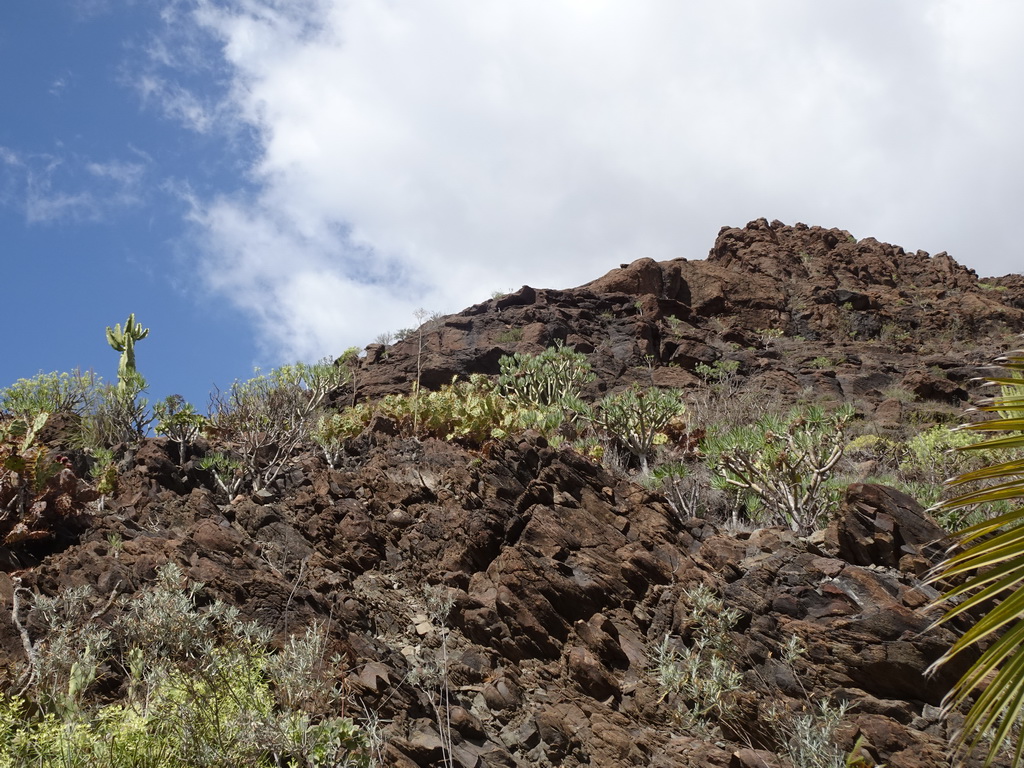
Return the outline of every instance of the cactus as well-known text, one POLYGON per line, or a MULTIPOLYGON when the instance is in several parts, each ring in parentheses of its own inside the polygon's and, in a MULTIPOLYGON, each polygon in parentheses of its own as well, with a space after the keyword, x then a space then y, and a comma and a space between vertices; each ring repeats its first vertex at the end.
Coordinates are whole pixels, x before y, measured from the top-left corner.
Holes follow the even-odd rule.
POLYGON ((113 329, 107 326, 106 335, 108 344, 115 350, 121 352, 121 356, 118 369, 119 390, 124 391, 138 375, 135 363, 134 345, 136 341, 146 338, 149 333, 149 328, 143 329, 140 323, 136 323, 134 313, 128 316, 123 331, 119 323, 113 329))

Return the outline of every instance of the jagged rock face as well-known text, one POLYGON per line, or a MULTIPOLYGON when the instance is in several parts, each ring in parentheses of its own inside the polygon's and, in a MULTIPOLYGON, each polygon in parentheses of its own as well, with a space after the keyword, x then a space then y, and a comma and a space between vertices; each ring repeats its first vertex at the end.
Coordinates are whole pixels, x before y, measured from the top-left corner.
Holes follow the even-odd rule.
MULTIPOLYGON (((446 630, 446 677, 451 693, 456 766, 750 766, 779 747, 769 714, 773 706, 799 710, 809 699, 832 695, 853 704, 839 740, 846 749, 864 735, 867 754, 893 768, 943 765, 947 733, 936 707, 961 669, 922 674, 954 637, 948 629, 929 630, 933 616, 921 610, 936 593, 917 578, 939 549, 942 533, 911 498, 877 486, 852 486, 836 523, 810 541, 778 528, 730 534, 701 519, 678 520, 664 500, 572 453, 552 450, 539 435, 497 444, 481 456, 446 443, 368 434, 339 471, 310 456, 276 499, 219 505, 207 489, 183 489, 157 458, 168 442, 151 440, 123 481, 123 493, 78 545, 21 574, 22 586, 51 593, 87 582, 101 595, 134 593, 169 559, 181 564, 207 597, 222 597, 283 636, 318 620, 327 622, 349 665, 347 691, 384 720, 389 764, 403 766, 440 765, 442 742, 426 689, 410 683, 412 669, 442 660, 442 632, 446 630), (700 583, 712 588, 741 617, 729 635, 730 655, 743 677, 741 690, 730 697, 722 740, 683 734, 673 697, 666 697, 651 669, 656 648, 666 636, 694 641, 685 592, 700 583), (444 625, 430 617, 429 593, 446 595, 451 605, 444 625), (786 642, 795 635, 807 653, 792 665, 782 662, 786 642), (107 537, 116 532, 125 542, 115 550, 107 537)), ((8 616, 0 623, 5 667, 10 669, 22 647, 8 616)))
POLYGON ((515 351, 534 352, 561 341, 588 355, 598 378, 590 394, 635 380, 682 387, 699 386, 694 367, 724 359, 736 360, 750 385, 781 393, 809 388, 843 396, 867 396, 873 407, 881 404, 880 392, 911 374, 930 376, 924 369, 943 369, 938 390, 924 386, 920 396, 949 404, 966 397, 961 383, 1024 329, 1024 277, 1010 276, 982 281, 946 254, 911 253, 870 238, 858 240, 844 231, 759 220, 740 228, 722 228, 707 260, 635 261, 571 291, 524 288, 427 324, 419 334, 388 348, 371 347, 358 378, 359 396, 366 398, 410 390, 420 359, 422 385, 435 388, 460 375, 497 373, 500 357, 515 351), (837 359, 835 372, 809 373, 807 363, 823 356, 837 359), (775 329, 784 335, 776 344, 762 344, 763 329, 775 329))
MULTIPOLYGON (((952 665, 927 678, 923 672, 953 641, 952 628, 931 629, 933 589, 920 580, 944 549, 943 534, 913 499, 878 485, 853 485, 830 528, 805 540, 786 530, 727 531, 701 519, 679 519, 665 499, 570 451, 555 451, 533 433, 474 452, 432 439, 404 439, 380 419, 351 444, 339 470, 310 453, 269 492, 225 504, 198 466, 178 467, 175 446, 163 438, 146 440, 131 457, 119 491, 77 544, 21 562, 20 585, 48 593, 90 583, 101 606, 112 592, 133 595, 170 559, 204 586, 203 599, 223 598, 283 638, 317 621, 327 621, 335 648, 349 663, 345 684, 356 713, 364 706, 382 719, 389 766, 442 765, 444 742, 429 686, 411 672, 440 666, 450 691, 453 763, 464 768, 519 766, 793 767, 777 756, 780 738, 771 711, 796 712, 824 696, 852 705, 838 739, 847 750, 862 735, 866 757, 890 768, 923 768, 949 764, 947 737, 958 722, 941 720, 937 705, 963 668, 952 665), (665 637, 692 648, 697 634, 686 593, 705 584, 740 618, 727 635, 728 654, 743 678, 739 691, 727 696, 718 737, 702 735, 680 721, 678 699, 658 685, 653 661, 665 637), (806 654, 785 661, 790 638, 798 638, 806 654)), ((938 410, 947 416, 969 393, 969 379, 1024 323, 1024 277, 1010 276, 982 281, 943 254, 932 257, 832 230, 759 220, 742 229, 722 229, 707 261, 636 261, 572 291, 525 288, 426 325, 420 335, 389 347, 372 346, 357 375, 357 398, 408 391, 419 366, 424 386, 438 387, 457 375, 497 372, 502 354, 537 351, 560 340, 587 354, 598 377, 588 396, 635 381, 682 387, 699 395, 698 364, 735 360, 743 388, 782 403, 806 392, 852 402, 879 433, 938 410), (898 387, 920 399, 910 404, 885 393, 898 387)), ((0 619, 0 665, 11 679, 23 642, 7 610, 0 619)), ((0 594, 10 609, 14 581, 0 573, 0 594)))

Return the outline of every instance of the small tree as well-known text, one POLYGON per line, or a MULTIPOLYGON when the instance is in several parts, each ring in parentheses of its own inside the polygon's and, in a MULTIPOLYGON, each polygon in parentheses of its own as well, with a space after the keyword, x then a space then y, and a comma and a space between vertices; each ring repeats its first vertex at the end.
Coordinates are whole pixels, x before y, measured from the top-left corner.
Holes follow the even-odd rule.
POLYGON ((722 434, 706 438, 701 446, 722 486, 734 488, 744 492, 776 521, 783 522, 799 533, 806 534, 817 528, 837 502, 837 493, 830 492, 827 483, 842 455, 845 443, 844 432, 856 412, 851 405, 843 405, 831 414, 816 406, 797 409, 784 416, 764 415, 753 424, 732 429, 722 434))
POLYGON ((585 411, 584 416, 596 426, 605 431, 609 437, 620 445, 631 455, 639 460, 643 471, 647 471, 649 459, 659 439, 664 439, 663 431, 672 420, 682 415, 685 409, 681 393, 676 390, 662 390, 655 387, 643 388, 635 384, 628 389, 608 395, 599 402, 596 407, 585 411))
POLYGON ((180 395, 174 394, 169 396, 163 401, 154 405, 154 416, 157 422, 155 430, 158 434, 165 435, 179 444, 179 463, 184 464, 188 445, 196 440, 207 420, 201 415, 195 412, 194 407, 180 395))

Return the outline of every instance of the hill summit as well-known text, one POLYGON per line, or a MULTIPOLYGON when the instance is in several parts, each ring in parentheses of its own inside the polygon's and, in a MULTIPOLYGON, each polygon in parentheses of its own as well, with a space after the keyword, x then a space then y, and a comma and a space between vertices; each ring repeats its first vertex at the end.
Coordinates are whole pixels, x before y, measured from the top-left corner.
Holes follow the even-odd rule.
MULTIPOLYGON (((650 766, 654 768, 930 768, 951 763, 949 739, 960 717, 943 718, 939 704, 963 669, 953 664, 930 676, 924 674, 965 625, 931 629, 936 594, 921 578, 944 552, 947 521, 934 521, 918 502, 942 479, 944 429, 959 420, 979 369, 1024 332, 1024 276, 981 279, 947 255, 908 251, 843 231, 760 220, 721 230, 706 260, 628 263, 576 289, 523 288, 432 320, 389 343, 338 362, 351 370, 345 385, 329 395, 340 418, 361 407, 368 420, 334 444, 302 440, 286 451, 250 424, 251 461, 281 464, 260 488, 230 485, 240 472, 229 428, 214 418, 205 435, 116 446, 116 484, 81 479, 95 460, 61 443, 66 432, 49 427, 42 439, 62 460, 63 517, 0 549, 0 665, 5 689, 28 691, 55 680, 59 698, 84 712, 126 701, 142 708, 137 675, 145 650, 163 653, 163 671, 189 628, 229 626, 218 600, 238 609, 237 619, 262 627, 277 654, 294 653, 289 638, 313 628, 325 641, 308 670, 337 654, 327 694, 258 685, 257 715, 237 700, 216 715, 256 718, 230 732, 239 742, 265 731, 276 707, 299 706, 307 734, 351 716, 360 734, 360 764, 494 768, 511 766, 650 766), (649 470, 617 453, 615 440, 574 441, 586 428, 568 420, 557 433, 535 428, 476 441, 428 436, 421 428, 427 393, 477 375, 496 377, 517 353, 521 360, 559 346, 585 358, 593 380, 582 379, 579 400, 589 403, 618 392, 670 391, 687 408, 660 431, 649 470), (809 534, 769 522, 713 477, 711 438, 767 416, 802 415, 765 440, 785 439, 834 414, 849 414, 835 440, 845 453, 822 493, 833 499, 822 526, 809 534), (388 396, 415 396, 407 421, 383 413, 388 396), (162 621, 144 606, 185 605, 186 622, 162 621), (58 637, 78 666, 52 664, 39 674, 58 637), (147 617, 145 649, 124 633, 147 617), (185 598, 167 596, 168 584, 189 583, 185 598)), ((189 677, 173 678, 175 715, 163 723, 183 729, 197 712, 187 706, 189 677)), ((211 668, 191 645, 181 654, 200 680, 211 668)))

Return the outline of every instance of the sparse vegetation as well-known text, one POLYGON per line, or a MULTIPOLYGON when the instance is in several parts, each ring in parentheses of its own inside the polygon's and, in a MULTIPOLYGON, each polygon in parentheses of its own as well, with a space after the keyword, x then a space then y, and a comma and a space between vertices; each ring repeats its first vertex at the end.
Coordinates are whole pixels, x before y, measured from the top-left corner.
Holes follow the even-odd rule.
POLYGON ((741 688, 742 676, 734 661, 734 648, 729 633, 741 616, 734 609, 726 609, 720 598, 703 584, 684 591, 683 598, 688 608, 687 628, 691 636, 689 645, 674 642, 667 635, 656 649, 652 662, 655 676, 663 698, 674 702, 681 721, 685 727, 710 736, 715 728, 730 717, 732 694, 741 688))
POLYGON ((156 583, 130 600, 98 599, 87 586, 46 598, 19 588, 14 620, 21 626, 20 602, 27 599, 43 635, 26 648, 29 656, 21 693, 0 698, 0 766, 54 768, 131 767, 144 766, 174 768, 249 766, 260 767, 370 766, 367 736, 351 719, 323 713, 335 709, 343 696, 333 681, 340 660, 329 656, 326 637, 319 626, 291 638, 277 654, 270 651, 270 634, 255 624, 241 621, 237 610, 218 601, 199 609, 195 600, 201 585, 186 583, 181 569, 170 563, 159 569, 156 583), (105 701, 100 689, 101 675, 123 675, 128 699, 117 704, 105 701))
POLYGON ((523 336, 523 330, 520 328, 516 328, 510 327, 498 334, 497 339, 498 343, 505 344, 515 344, 522 340, 523 336))
POLYGON ((232 456, 238 459, 241 474, 237 488, 262 489, 273 483, 290 463, 302 443, 309 441, 314 429, 319 422, 327 395, 343 383, 347 371, 325 359, 314 365, 299 363, 274 369, 243 382, 235 382, 227 393, 218 393, 214 396, 210 420, 211 426, 232 456))
POLYGON ((844 433, 854 414, 853 406, 843 405, 830 414, 815 406, 797 409, 784 416, 766 414, 749 426, 741 426, 705 439, 703 447, 711 465, 718 474, 720 485, 737 489, 744 495, 747 508, 757 515, 763 515, 762 522, 787 524, 795 531, 806 534, 821 525, 838 503, 838 489, 831 486, 829 481, 845 447, 844 433))
MULTIPOLYGON (((175 394, 148 409, 145 381, 135 368, 134 344, 149 334, 134 319, 106 331, 121 360, 116 386, 79 374, 43 373, 0 391, 0 553, 9 560, 12 632, 25 650, 25 672, 0 697, 0 766, 239 766, 304 768, 385 763, 381 743, 347 717, 340 682, 396 704, 388 730, 418 737, 415 761, 450 766, 475 759, 481 729, 522 722, 531 760, 582 764, 590 757, 572 734, 541 734, 541 722, 482 715, 476 707, 536 705, 518 681, 570 683, 605 707, 626 692, 638 649, 647 649, 661 698, 637 695, 629 706, 670 713, 686 736, 773 750, 792 768, 874 768, 875 744, 846 754, 836 744, 846 705, 826 688, 835 678, 813 675, 813 697, 797 676, 798 640, 781 648, 777 634, 802 629, 803 589, 832 582, 845 593, 856 564, 837 576, 820 541, 755 527, 784 526, 804 536, 828 523, 846 481, 882 478, 934 507, 938 522, 976 544, 990 532, 1016 556, 1020 467, 969 440, 974 429, 1009 430, 993 447, 1019 449, 1021 380, 1005 380, 988 422, 959 432, 935 426, 954 406, 930 402, 872 412, 883 396, 911 404, 912 393, 876 382, 898 381, 900 368, 859 345, 820 339, 876 333, 879 317, 805 294, 802 317, 758 310, 755 324, 729 317, 665 316, 662 327, 629 319, 645 306, 673 312, 673 304, 614 295, 590 305, 590 321, 609 337, 591 357, 559 343, 541 353, 502 356, 497 375, 458 377, 432 391, 449 332, 459 341, 456 322, 404 328, 389 380, 354 348, 333 361, 280 367, 215 393, 208 418, 175 394), (45 590, 103 562, 105 596, 83 588, 48 596, 22 588, 15 573, 47 557, 47 540, 73 541, 78 520, 103 526, 85 536, 80 549, 30 583, 45 590), (776 540, 816 559, 769 575, 773 628, 738 595, 755 580, 737 584, 776 540), (360 666, 386 646, 384 668, 342 673, 323 625, 287 639, 289 616, 328 615, 346 623, 337 643, 360 666), (518 605, 518 586, 500 582, 501 568, 523 572, 536 564, 551 613, 518 605), (155 560, 170 555, 211 580, 212 592, 188 585, 180 568, 163 566, 155 584, 140 587, 155 560), (430 583, 413 631, 396 629, 412 578, 430 583), (959 472, 983 486, 977 493, 942 504, 940 481, 959 472), (229 593, 249 615, 281 622, 277 637, 212 598, 229 593), (625 560, 608 575, 598 527, 607 527, 625 560), (548 660, 506 673, 497 663, 529 656, 532 643, 548 660), (613 608, 600 597, 623 584, 636 594, 613 608), (255 568, 261 576, 239 588, 226 573, 255 568), (715 583, 723 596, 704 586, 678 593, 682 578, 715 583), (750 632, 744 657, 736 649, 737 631, 750 632), (599 361, 608 379, 596 383, 589 360, 599 361), (855 401, 865 418, 854 422, 854 408, 824 398, 855 401), (625 314, 623 324, 607 322, 609 305, 625 314), (777 322, 808 336, 783 338, 777 322), (165 439, 137 445, 151 430, 165 439), (631 327, 646 336, 620 342, 631 327), (913 424, 929 427, 907 439, 913 424)), ((984 702, 982 745, 1016 732, 994 700, 1008 686, 996 661, 983 657, 948 705, 984 702)), ((997 593, 1005 565, 991 549, 955 560, 949 574, 969 581, 949 594, 953 617, 997 593), (996 577, 967 573, 978 564, 995 568, 996 577)), ((493 372, 501 347, 522 341, 520 307, 484 324, 490 344, 478 368, 493 372)), ((936 356, 931 372, 960 382, 960 361, 936 356)), ((822 589, 818 608, 844 616, 844 597, 822 589)), ((1024 602, 1014 591, 996 609, 1009 620, 1024 602)), ((894 321, 881 335, 896 343, 910 334, 894 321)), ((565 337, 565 327, 551 324, 545 333, 565 337)), ((974 638, 994 628, 986 617, 974 638)))
POLYGON ((38 439, 40 431, 46 426, 49 416, 46 412, 39 412, 30 422, 20 418, 0 419, 0 511, 0 544, 9 548, 25 542, 51 539, 72 519, 81 512, 88 497, 79 489, 77 480, 65 457, 55 457, 38 439))

